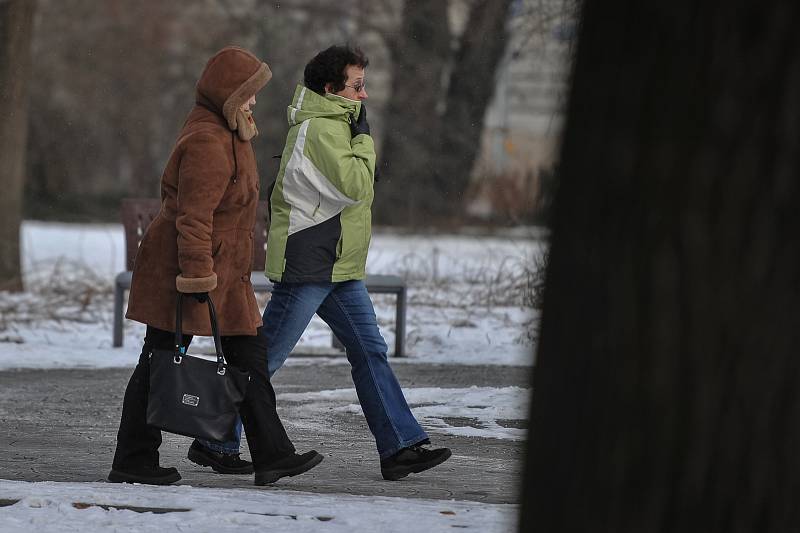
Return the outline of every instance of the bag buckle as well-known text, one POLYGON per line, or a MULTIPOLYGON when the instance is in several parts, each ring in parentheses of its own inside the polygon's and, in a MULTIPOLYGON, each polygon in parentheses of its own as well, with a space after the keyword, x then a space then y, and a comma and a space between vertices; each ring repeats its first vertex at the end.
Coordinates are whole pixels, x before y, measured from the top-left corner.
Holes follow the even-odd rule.
POLYGON ((173 362, 176 364, 181 364, 182 360, 182 356, 178 355, 175 355, 173 358, 173 362))
POLYGON ((217 373, 218 375, 223 376, 226 374, 226 370, 225 366, 220 365, 219 367, 218 365, 217 373))

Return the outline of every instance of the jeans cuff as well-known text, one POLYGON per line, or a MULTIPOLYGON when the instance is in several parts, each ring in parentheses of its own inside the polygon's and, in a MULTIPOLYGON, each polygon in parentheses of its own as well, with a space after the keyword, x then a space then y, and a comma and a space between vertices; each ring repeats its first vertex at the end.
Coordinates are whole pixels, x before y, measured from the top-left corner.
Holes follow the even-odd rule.
POLYGON ((217 453, 229 454, 236 454, 240 453, 239 447, 231 448, 226 447, 219 443, 203 440, 197 439, 200 444, 208 449, 217 453))
POLYGON ((386 459, 390 457, 398 452, 404 448, 412 446, 430 438, 425 432, 423 432, 417 436, 407 440, 402 441, 391 448, 387 449, 383 451, 379 451, 379 456, 381 460, 386 459))

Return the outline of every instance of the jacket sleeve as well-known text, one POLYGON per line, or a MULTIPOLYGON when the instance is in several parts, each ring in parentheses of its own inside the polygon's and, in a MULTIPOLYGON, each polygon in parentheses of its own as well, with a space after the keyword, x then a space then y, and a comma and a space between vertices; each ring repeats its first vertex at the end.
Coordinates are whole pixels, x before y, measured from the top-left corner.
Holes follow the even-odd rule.
POLYGON ((213 269, 212 246, 211 240, 214 212, 219 205, 228 185, 233 172, 233 165, 228 153, 227 147, 211 134, 195 134, 186 140, 179 166, 177 200, 177 215, 176 219, 179 274, 176 279, 176 289, 182 293, 205 292, 213 290, 217 284, 217 276, 213 269))
POLYGON ((318 125, 313 120, 310 124, 305 147, 306 154, 314 164, 335 187, 351 200, 358 201, 366 199, 373 189, 376 157, 372 137, 368 135, 358 135, 351 138, 349 131, 345 135, 318 125))

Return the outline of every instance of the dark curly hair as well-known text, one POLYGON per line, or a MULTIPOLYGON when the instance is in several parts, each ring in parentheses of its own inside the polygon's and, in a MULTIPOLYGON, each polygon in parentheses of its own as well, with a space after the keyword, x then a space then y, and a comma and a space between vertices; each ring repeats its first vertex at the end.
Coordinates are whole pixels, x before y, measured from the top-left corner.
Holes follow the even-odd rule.
POLYGON ((345 67, 353 65, 363 68, 367 68, 369 61, 360 48, 347 45, 334 45, 318 53, 306 66, 304 72, 304 85, 322 96, 325 92, 325 85, 330 83, 335 91, 344 90, 346 79, 345 67))

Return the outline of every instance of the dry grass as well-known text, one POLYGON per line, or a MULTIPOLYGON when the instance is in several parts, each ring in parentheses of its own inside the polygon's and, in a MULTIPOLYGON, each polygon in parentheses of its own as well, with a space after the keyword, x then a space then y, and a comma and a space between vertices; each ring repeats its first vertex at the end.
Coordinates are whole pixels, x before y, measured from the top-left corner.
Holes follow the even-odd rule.
MULTIPOLYGON (((439 267, 442 260, 441 254, 435 250, 432 256, 425 257, 416 253, 406 254, 398 263, 397 273, 404 278, 412 289, 408 304, 442 308, 452 307, 475 309, 479 314, 497 307, 516 306, 537 309, 541 306, 545 270, 547 259, 546 253, 532 258, 508 255, 493 266, 479 265, 465 261, 444 275, 439 267)), ((14 325, 29 325, 47 322, 52 327, 63 327, 70 323, 110 323, 113 300, 113 286, 111 280, 98 275, 85 264, 77 261, 61 260, 55 263, 35 264, 26 278, 26 291, 21 293, 0 292, 0 332, 8 331, 14 325)), ((259 305, 265 306, 269 295, 258 294, 259 305)))
POLYGON ((87 323, 108 322, 113 300, 113 287, 111 281, 100 277, 83 263, 63 260, 54 263, 35 264, 31 274, 25 280, 26 291, 21 293, 0 293, 0 331, 8 330, 13 324, 28 325, 44 322, 57 325, 69 322, 87 323))
POLYGON ((399 274, 416 290, 409 302, 431 306, 479 307, 489 309, 499 306, 519 306, 537 309, 541 308, 547 258, 547 254, 526 258, 515 256, 506 256, 496 266, 478 265, 465 263, 456 275, 443 276, 438 274, 436 267, 438 260, 435 253, 432 258, 425 258, 417 254, 407 254, 400 263, 399 274))

